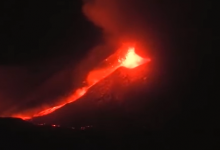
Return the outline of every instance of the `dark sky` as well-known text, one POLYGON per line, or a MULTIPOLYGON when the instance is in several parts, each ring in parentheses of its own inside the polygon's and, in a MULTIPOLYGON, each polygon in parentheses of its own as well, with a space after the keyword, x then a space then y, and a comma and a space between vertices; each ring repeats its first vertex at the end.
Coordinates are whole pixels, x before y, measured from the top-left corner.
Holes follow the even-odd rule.
MULTIPOLYGON (((110 36, 113 41, 117 38, 136 38, 142 45, 142 47, 148 46, 153 49, 137 52, 144 56, 149 55, 157 60, 159 64, 158 70, 164 75, 164 82, 169 85, 170 90, 181 103, 186 113, 191 113, 199 110, 203 115, 208 114, 208 103, 211 93, 212 81, 214 73, 214 56, 212 55, 211 38, 211 28, 209 22, 211 7, 211 2, 207 1, 192 1, 188 0, 179 2, 174 0, 163 2, 152 0, 140 0, 134 1, 130 0, 117 2, 113 1, 107 5, 103 5, 104 10, 103 17, 106 21, 100 21, 92 17, 93 23, 86 18, 82 11, 83 2, 80 0, 67 0, 41 1, 37 0, 27 1, 3 0, 1 3, 2 10, 1 17, 2 28, 1 26, 0 77, 0 114, 14 112, 54 101, 65 93, 79 84, 76 80, 81 81, 84 74, 92 65, 86 68, 81 75, 76 69, 80 62, 85 58, 87 53, 95 46, 103 44, 106 37, 106 32, 112 33, 110 36), (100 27, 95 26, 94 23, 100 27)), ((103 14, 101 8, 99 14, 103 14)), ((89 3, 93 1, 86 1, 89 3)), ((98 4, 97 9, 100 8, 98 4)))

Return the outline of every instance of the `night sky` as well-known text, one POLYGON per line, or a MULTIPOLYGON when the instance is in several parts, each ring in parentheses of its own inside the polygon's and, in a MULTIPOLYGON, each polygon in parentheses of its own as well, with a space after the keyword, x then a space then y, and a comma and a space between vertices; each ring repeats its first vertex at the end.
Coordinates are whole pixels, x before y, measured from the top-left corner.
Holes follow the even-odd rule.
POLYGON ((165 91, 167 97, 163 100, 170 99, 178 102, 181 112, 177 114, 177 117, 183 118, 188 122, 206 126, 212 122, 215 118, 216 109, 210 105, 210 101, 215 99, 215 94, 213 88, 214 84, 215 56, 212 55, 210 18, 211 2, 205 1, 192 1, 188 0, 179 2, 174 0, 163 2, 152 0, 123 0, 119 1, 115 0, 106 0, 104 4, 98 0, 83 1, 79 0, 54 0, 53 2, 36 0, 28 1, 3 0, 1 3, 2 10, 1 17, 1 24, 0 79, 0 116, 10 115, 11 113, 37 107, 46 104, 50 104, 73 89, 80 85, 87 72, 99 63, 105 57, 115 51, 118 46, 120 40, 127 41, 136 40, 144 50, 137 50, 137 53, 144 57, 149 55, 155 62, 155 66, 160 75, 160 79, 156 84, 162 84, 160 89, 153 91, 159 95, 165 91), (87 5, 93 8, 83 13, 82 7, 87 5), (85 62, 85 60, 91 52, 94 56, 85 62), (93 48, 101 46, 102 51, 93 48))

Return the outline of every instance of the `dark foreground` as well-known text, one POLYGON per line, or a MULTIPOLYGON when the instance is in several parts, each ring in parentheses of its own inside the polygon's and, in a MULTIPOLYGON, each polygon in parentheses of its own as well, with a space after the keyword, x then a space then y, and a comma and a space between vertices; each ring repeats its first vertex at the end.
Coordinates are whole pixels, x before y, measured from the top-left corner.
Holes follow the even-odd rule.
POLYGON ((75 128, 71 127, 64 127, 49 125, 35 125, 29 122, 18 119, 6 118, 2 118, 0 121, 0 142, 0 150, 7 149, 59 149, 118 149, 169 149, 197 149, 195 148, 204 149, 212 149, 217 148, 215 144, 213 144, 217 142, 218 133, 211 130, 207 130, 199 129, 199 127, 192 128, 182 127, 174 122, 173 123, 173 127, 170 126, 156 131, 150 131, 143 126, 129 126, 129 125, 122 127, 120 124, 120 127, 114 126, 106 128, 92 126, 75 128))

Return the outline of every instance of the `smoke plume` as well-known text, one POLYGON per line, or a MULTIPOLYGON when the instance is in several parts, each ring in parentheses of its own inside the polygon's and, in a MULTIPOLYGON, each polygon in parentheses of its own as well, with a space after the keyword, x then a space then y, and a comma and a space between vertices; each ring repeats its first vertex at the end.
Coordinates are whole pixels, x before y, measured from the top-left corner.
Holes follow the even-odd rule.
MULTIPOLYGON (((156 30, 153 29, 155 25, 154 24, 152 18, 153 15, 148 15, 153 13, 151 4, 147 4, 141 0, 84 0, 83 11, 85 15, 95 26, 100 27, 103 31, 103 39, 104 37, 106 47, 115 46, 115 50, 124 43, 132 43, 136 45, 137 49, 137 53, 143 56, 149 56, 154 51, 152 47, 156 48, 155 44, 156 30)), ((102 51, 106 51, 107 48, 102 48, 102 51)), ((97 53, 97 48, 96 51, 97 53)))

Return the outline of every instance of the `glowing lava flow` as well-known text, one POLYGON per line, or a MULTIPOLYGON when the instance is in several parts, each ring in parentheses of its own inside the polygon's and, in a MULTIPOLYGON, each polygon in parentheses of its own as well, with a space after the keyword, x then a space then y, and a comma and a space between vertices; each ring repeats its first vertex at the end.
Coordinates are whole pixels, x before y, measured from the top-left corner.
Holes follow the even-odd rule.
POLYGON ((86 82, 87 82, 87 86, 78 89, 74 92, 72 92, 72 94, 61 102, 59 105, 48 108, 33 115, 17 115, 14 117, 19 117, 26 120, 34 117, 43 116, 51 113, 67 104, 75 101, 84 95, 88 90, 90 88, 98 82, 109 75, 113 72, 120 67, 125 67, 131 69, 141 65, 145 63, 150 61, 150 59, 145 59, 139 56, 135 53, 135 49, 134 47, 130 47, 124 51, 122 50, 120 50, 114 54, 108 57, 104 62, 104 64, 107 64, 107 66, 103 68, 94 69, 94 70, 89 72, 86 82))

